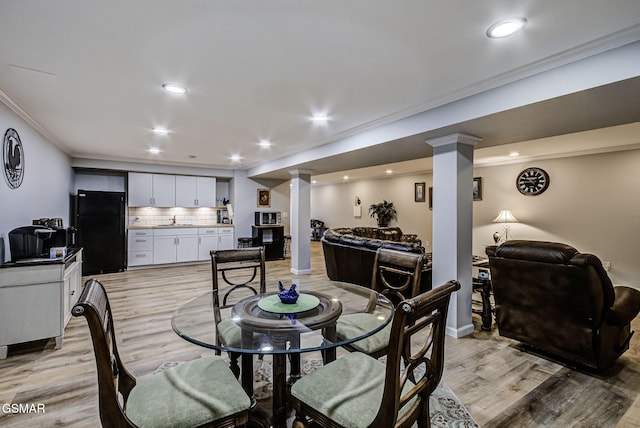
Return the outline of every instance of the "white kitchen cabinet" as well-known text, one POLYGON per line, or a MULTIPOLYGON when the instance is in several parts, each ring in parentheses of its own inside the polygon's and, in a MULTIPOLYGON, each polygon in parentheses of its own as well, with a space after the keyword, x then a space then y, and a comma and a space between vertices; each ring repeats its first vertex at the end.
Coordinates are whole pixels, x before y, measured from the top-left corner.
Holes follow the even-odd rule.
POLYGON ((128 233, 128 266, 134 267, 135 266, 149 265, 153 264, 153 229, 130 229, 128 233))
POLYGON ((153 206, 153 187, 152 174, 136 173, 129 173, 128 178, 128 205, 137 207, 140 206, 153 206))
POLYGON ((176 206, 175 201, 176 184, 175 183, 175 176, 162 174, 133 173, 129 173, 128 184, 128 202, 129 206, 136 207, 140 206, 145 207, 149 206, 158 207, 172 207, 176 206))
POLYGON ((197 195, 197 206, 202 207, 211 207, 216 206, 216 178, 212 177, 196 177, 197 195))
POLYGON ((197 207, 197 181, 195 176, 176 176, 176 206, 181 207, 197 207))
POLYGON ((233 249, 234 247, 234 242, 233 235, 234 231, 233 227, 213 227, 209 228, 198 228, 198 260, 204 261, 210 259, 210 250, 233 249))
POLYGON ((198 229, 194 228, 168 228, 164 229, 155 229, 153 243, 153 264, 163 264, 180 262, 195 261, 198 259, 198 238, 197 233, 198 229))
POLYGON ((62 261, 27 264, 18 264, 0 269, 0 359, 6 358, 9 345, 54 337, 57 349, 61 348, 65 327, 70 318, 70 311, 81 293, 82 249, 62 261))
POLYGON ((183 262, 194 261, 198 260, 198 239, 197 232, 189 235, 182 234, 177 236, 176 251, 176 262, 183 262))
POLYGON ((176 206, 181 207, 212 207, 216 205, 216 179, 212 177, 177 176, 176 176, 176 206))
POLYGON ((219 239, 218 228, 198 228, 198 260, 203 261, 210 260, 210 251, 218 249, 218 241, 219 239))
POLYGON ((222 227, 224 228, 219 228, 219 232, 218 249, 232 249, 235 247, 234 242, 234 231, 233 227, 222 227))

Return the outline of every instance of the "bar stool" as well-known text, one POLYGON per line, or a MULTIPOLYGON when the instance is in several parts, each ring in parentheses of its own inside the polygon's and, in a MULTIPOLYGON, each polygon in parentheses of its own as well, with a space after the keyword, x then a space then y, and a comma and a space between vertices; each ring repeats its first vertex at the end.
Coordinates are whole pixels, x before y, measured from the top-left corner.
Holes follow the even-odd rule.
POLYGON ((238 238, 238 243, 237 247, 240 248, 245 248, 252 247, 253 245, 253 238, 249 237, 242 237, 238 238))
POLYGON ((284 256, 290 255, 291 250, 290 247, 291 239, 291 235, 285 235, 284 238, 284 256))

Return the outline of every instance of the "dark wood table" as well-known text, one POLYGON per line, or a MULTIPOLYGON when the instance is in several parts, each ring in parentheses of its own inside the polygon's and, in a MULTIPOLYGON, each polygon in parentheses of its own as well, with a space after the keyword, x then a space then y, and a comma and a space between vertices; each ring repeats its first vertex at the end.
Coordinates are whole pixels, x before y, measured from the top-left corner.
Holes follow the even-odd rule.
MULTIPOLYGON (((211 349, 241 354, 242 361, 241 380, 246 392, 253 398, 253 355, 273 355, 273 397, 271 423, 275 428, 286 427, 288 389, 300 376, 300 354, 306 352, 321 351, 325 363, 336 359, 336 347, 360 340, 379 331, 392 320, 394 306, 386 297, 361 286, 335 281, 317 279, 312 280, 295 280, 301 293, 316 296, 319 302, 317 306, 307 311, 291 314, 281 314, 264 310, 258 305, 261 300, 274 294, 277 289, 277 284, 267 284, 267 294, 255 296, 249 292, 231 307, 221 311, 222 323, 232 321, 241 328, 242 341, 231 343, 216 340, 218 327, 213 316, 214 291, 208 292, 184 304, 172 315, 172 327, 177 334, 189 342, 211 349), (381 321, 379 326, 356 337, 341 341, 336 340, 336 322, 341 314, 364 312, 373 300, 375 311, 381 321), (286 358, 290 359, 289 382, 286 377, 286 358)), ((220 289, 219 294, 224 295, 226 289, 220 289)))
POLYGON ((472 280, 472 290, 481 292, 482 310, 475 312, 480 314, 482 320, 481 329, 485 331, 491 331, 492 325, 492 319, 493 311, 490 299, 491 291, 492 290, 489 269, 489 264, 488 259, 481 258, 474 256, 473 266, 475 271, 472 280))

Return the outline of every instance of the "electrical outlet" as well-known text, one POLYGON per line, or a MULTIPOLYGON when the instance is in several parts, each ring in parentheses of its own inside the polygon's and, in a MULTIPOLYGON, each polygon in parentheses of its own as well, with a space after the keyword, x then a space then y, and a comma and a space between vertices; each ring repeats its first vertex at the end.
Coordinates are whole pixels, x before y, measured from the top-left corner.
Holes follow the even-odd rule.
POLYGON ((611 262, 609 261, 603 261, 602 264, 605 271, 610 272, 611 270, 611 262))

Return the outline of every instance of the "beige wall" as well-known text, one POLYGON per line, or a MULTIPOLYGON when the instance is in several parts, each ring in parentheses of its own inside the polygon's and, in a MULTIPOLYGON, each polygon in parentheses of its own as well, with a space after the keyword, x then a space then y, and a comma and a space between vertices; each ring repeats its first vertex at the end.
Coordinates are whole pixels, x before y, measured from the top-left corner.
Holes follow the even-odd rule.
MULTIPOLYGON (((529 239, 559 241, 575 246, 579 251, 596 254, 602 261, 610 261, 612 265, 610 275, 614 283, 630 285, 640 288, 640 174, 640 150, 618 152, 477 168, 474 175, 483 178, 483 200, 474 202, 473 254, 483 254, 485 246, 493 243, 492 234, 502 230, 502 226, 491 222, 501 209, 510 209, 520 222, 511 226, 511 233, 515 239, 529 239), (515 186, 516 175, 523 169, 531 166, 541 167, 550 174, 550 186, 544 194, 535 197, 520 195, 515 186)), ((329 227, 350 226, 374 226, 376 221, 368 216, 367 207, 386 198, 398 207, 398 221, 391 224, 400 226, 405 233, 417 233, 423 241, 431 244, 431 213, 427 203, 417 203, 413 201, 414 182, 426 182, 428 188, 432 182, 431 173, 403 176, 391 176, 383 179, 355 181, 337 185, 312 187, 311 217, 325 221, 329 227), (359 196, 362 202, 362 218, 353 218, 354 196, 359 196)))

